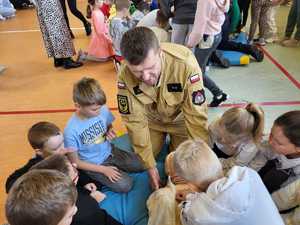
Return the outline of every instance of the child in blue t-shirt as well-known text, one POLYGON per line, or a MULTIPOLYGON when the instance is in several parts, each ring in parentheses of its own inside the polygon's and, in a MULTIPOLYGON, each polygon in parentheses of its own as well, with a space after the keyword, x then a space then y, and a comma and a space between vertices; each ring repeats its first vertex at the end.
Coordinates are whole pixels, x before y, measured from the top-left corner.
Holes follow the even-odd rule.
POLYGON ((138 155, 132 152, 122 151, 109 142, 116 136, 112 128, 112 124, 114 117, 106 105, 106 97, 98 82, 94 79, 90 78, 83 78, 74 84, 73 93, 73 99, 76 111, 72 116, 68 122, 64 132, 65 146, 76 150, 68 155, 72 162, 77 164, 78 168, 85 170, 90 177, 109 187, 116 192, 128 192, 132 186, 132 178, 125 172, 139 172, 145 169, 138 155))

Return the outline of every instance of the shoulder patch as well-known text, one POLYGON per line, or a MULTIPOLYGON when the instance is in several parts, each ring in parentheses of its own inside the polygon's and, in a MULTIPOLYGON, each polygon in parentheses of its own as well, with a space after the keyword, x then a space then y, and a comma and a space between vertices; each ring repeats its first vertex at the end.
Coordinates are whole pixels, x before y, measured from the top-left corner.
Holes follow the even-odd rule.
POLYGON ((118 88, 121 89, 125 89, 126 88, 126 84, 123 82, 118 81, 118 88))
POLYGON ((117 95, 118 107, 120 113, 123 114, 130 114, 129 106, 128 97, 123 95, 117 95))
POLYGON ((134 87, 133 88, 134 94, 137 95, 142 93, 142 92, 139 87, 138 85, 134 87))
POLYGON ((168 92, 182 92, 183 90, 182 91, 182 87, 181 83, 169 83, 168 85, 167 83, 167 88, 168 92))
POLYGON ((192 101, 194 105, 199 105, 199 106, 203 104, 205 101, 206 100, 204 90, 202 89, 203 90, 198 90, 193 92, 192 95, 192 101))
POLYGON ((200 81, 200 77, 199 74, 195 74, 190 76, 190 81, 192 84, 197 82, 200 81))

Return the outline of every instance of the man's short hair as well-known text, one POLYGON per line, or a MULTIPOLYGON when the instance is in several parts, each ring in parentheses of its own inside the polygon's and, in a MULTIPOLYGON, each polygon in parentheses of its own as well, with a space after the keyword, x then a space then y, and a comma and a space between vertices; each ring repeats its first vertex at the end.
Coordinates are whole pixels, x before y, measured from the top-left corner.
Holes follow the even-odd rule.
POLYGON ((58 154, 56 154, 50 156, 31 167, 31 171, 33 169, 42 169, 57 170, 68 176, 69 176, 69 168, 67 163, 70 162, 66 156, 58 154))
POLYGON ((84 77, 74 84, 73 89, 73 99, 74 103, 77 103, 82 106, 89 106, 95 104, 100 105, 104 105, 106 102, 106 96, 99 83, 95 79, 86 77, 84 77))
POLYGON ((199 187, 203 187, 206 189, 209 184, 223 176, 222 166, 219 160, 215 154, 204 141, 200 139, 194 140, 188 140, 180 144, 176 150, 174 154, 174 161, 173 161, 176 174, 177 174, 188 181, 195 184, 199 187))
POLYGON ((10 225, 22 225, 26 224, 35 225, 57 225, 63 218, 69 209, 75 204, 77 197, 77 191, 75 186, 69 177, 58 171, 54 170, 33 170, 26 173, 15 182, 7 197, 5 208, 6 212, 6 216, 10 225))
POLYGON ((159 48, 159 42, 155 34, 150 28, 144 27, 136 27, 132 29, 125 32, 121 40, 121 49, 122 55, 130 64, 134 65, 138 65, 142 63, 145 59, 147 56, 149 51, 152 49, 157 52, 159 48))
POLYGON ((130 4, 129 0, 117 0, 115 3, 117 12, 118 11, 122 11, 124 9, 128 9, 128 11, 131 3, 130 4))
POLYGON ((27 137, 28 137, 28 140, 33 149, 42 149, 44 148, 44 144, 48 141, 49 138, 61 134, 61 132, 59 128, 54 124, 49 122, 42 121, 35 124, 29 129, 27 137))

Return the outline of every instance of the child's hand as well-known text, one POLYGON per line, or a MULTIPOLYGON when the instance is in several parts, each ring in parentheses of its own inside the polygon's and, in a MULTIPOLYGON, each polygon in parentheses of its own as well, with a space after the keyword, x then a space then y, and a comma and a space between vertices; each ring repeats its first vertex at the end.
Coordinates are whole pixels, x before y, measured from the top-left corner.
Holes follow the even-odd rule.
POLYGON ((64 148, 61 150, 59 150, 58 154, 63 155, 67 155, 65 154, 71 153, 75 151, 75 149, 71 148, 64 148))
POLYGON ((175 185, 180 184, 185 184, 188 182, 179 176, 175 175, 176 176, 172 176, 171 179, 171 180, 175 185))
POLYGON ((113 129, 111 126, 111 129, 110 127, 106 133, 106 139, 110 141, 112 141, 115 137, 116 139, 116 134, 113 129))
POLYGON ((96 191, 97 189, 96 185, 93 183, 89 183, 84 186, 85 188, 86 189, 92 192, 96 191))
POLYGON ((189 194, 195 192, 189 189, 183 189, 185 190, 176 191, 176 200, 180 202, 183 201, 187 200, 186 199, 186 196, 189 194))
POLYGON ((110 181, 114 183, 114 182, 118 181, 121 177, 121 175, 117 167, 111 166, 104 166, 102 172, 110 181))
POLYGON ((106 197, 107 196, 103 193, 99 191, 94 191, 90 193, 91 198, 92 197, 99 203, 105 199, 106 197))

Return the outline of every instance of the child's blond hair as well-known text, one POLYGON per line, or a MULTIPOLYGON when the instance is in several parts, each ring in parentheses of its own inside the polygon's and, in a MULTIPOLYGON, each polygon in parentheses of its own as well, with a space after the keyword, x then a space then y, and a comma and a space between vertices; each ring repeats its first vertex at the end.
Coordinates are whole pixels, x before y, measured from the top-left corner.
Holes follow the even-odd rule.
POLYGON ((106 102, 106 96, 99 83, 95 79, 86 77, 84 77, 74 84, 73 91, 73 101, 81 106, 89 106, 95 104, 100 105, 104 105, 106 102))
POLYGON ((261 107, 254 103, 250 103, 244 108, 240 108, 236 107, 228 110, 224 113, 220 119, 219 123, 225 130, 223 135, 228 136, 235 141, 242 138, 247 137, 251 137, 255 143, 259 143, 263 137, 264 125, 264 112, 261 107))
POLYGON ((179 176, 205 190, 209 184, 223 176, 222 166, 219 160, 215 154, 204 141, 200 139, 194 140, 188 140, 180 144, 176 150, 174 154, 174 160, 173 160, 175 171, 179 176))

